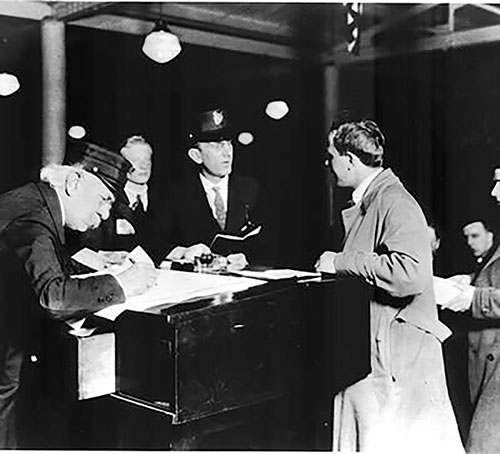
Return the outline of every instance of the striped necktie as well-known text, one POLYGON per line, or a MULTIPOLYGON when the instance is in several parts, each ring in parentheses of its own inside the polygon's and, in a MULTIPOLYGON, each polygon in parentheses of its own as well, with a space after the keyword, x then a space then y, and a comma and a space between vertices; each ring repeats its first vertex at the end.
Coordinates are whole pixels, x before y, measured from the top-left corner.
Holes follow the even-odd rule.
POLYGON ((218 223, 222 230, 226 229, 225 228, 226 220, 226 212, 224 204, 222 197, 220 193, 220 188, 216 186, 213 189, 215 193, 214 203, 215 207, 216 218, 218 223))

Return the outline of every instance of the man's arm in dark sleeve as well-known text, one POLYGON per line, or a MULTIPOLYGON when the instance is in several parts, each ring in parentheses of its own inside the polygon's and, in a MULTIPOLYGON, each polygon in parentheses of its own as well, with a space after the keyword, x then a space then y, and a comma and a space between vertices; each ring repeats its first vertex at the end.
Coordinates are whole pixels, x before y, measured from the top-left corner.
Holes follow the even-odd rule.
POLYGON ((83 316, 114 304, 123 303, 125 299, 124 292, 117 280, 112 275, 105 275, 83 278, 78 278, 69 276, 59 260, 56 248, 56 238, 49 228, 42 223, 29 220, 15 222, 5 234, 10 247, 16 257, 20 261, 38 299, 39 303, 52 317, 63 319, 79 316, 83 316))

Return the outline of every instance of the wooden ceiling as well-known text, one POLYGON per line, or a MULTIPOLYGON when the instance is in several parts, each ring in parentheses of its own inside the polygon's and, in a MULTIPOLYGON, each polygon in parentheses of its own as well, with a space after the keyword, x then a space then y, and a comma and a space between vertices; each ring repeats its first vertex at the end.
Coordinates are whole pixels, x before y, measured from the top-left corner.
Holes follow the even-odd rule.
POLYGON ((422 4, 363 3, 360 23, 361 35, 361 48, 358 56, 348 54, 346 43, 346 13, 342 3, 252 3, 164 2, 160 3, 102 2, 54 2, 0 1, 0 28, 4 34, 15 25, 9 18, 15 17, 27 20, 39 20, 46 16, 54 16, 72 26, 80 26, 132 34, 147 34, 153 27, 156 19, 162 16, 167 20, 172 31, 178 35, 182 42, 240 52, 260 54, 285 59, 303 59, 326 63, 346 64, 412 52, 422 52, 495 42, 500 40, 500 7, 490 4, 422 4))

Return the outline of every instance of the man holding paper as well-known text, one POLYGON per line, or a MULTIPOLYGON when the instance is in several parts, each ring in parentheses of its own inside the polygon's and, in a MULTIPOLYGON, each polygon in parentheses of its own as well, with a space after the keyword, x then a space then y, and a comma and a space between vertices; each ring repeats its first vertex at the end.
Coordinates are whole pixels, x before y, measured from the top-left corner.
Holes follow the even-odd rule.
MULTIPOLYGON (((438 319, 433 290, 431 250, 427 232, 427 223, 420 207, 391 170, 383 168, 385 139, 376 122, 364 120, 333 125, 328 137, 328 162, 339 186, 353 189, 353 205, 341 212, 346 231, 342 252, 325 251, 316 262, 316 271, 344 276, 358 277, 373 286, 373 295, 370 305, 371 327, 371 373, 365 378, 343 390, 334 397, 333 451, 404 452, 459 452, 463 450, 446 385, 441 343, 451 333, 438 319)), ((339 304, 356 304, 356 301, 334 301, 339 304)))
POLYGON ((227 113, 221 109, 212 109, 197 115, 189 132, 188 157, 197 165, 197 171, 171 189, 169 210, 162 236, 168 240, 164 247, 167 258, 173 260, 191 259, 204 253, 220 253, 224 255, 229 251, 228 260, 234 265, 244 267, 247 262, 245 253, 255 248, 255 243, 260 239, 258 234, 246 239, 232 241, 230 247, 223 250, 218 249, 220 239, 215 239, 217 234, 228 234, 242 238, 252 232, 255 233, 257 214, 258 186, 255 180, 237 175, 232 173, 233 157, 232 131, 227 113))
POLYGON ((80 231, 95 228, 108 217, 115 198, 122 196, 123 187, 130 164, 121 156, 92 144, 84 144, 83 152, 77 162, 70 165, 50 165, 41 169, 40 182, 28 184, 0 195, 0 448, 16 447, 14 411, 21 367, 29 336, 36 332, 38 321, 46 314, 54 318, 65 320, 74 317, 80 317, 111 305, 124 302, 127 297, 142 293, 155 283, 157 271, 150 265, 136 264, 117 276, 103 275, 84 278, 72 277, 74 271, 65 243, 64 227, 80 231))
MULTIPOLYGON (((473 412, 467 445, 467 452, 500 452, 500 433, 498 429, 498 422, 500 418, 500 248, 497 248, 475 276, 470 285, 456 283, 464 289, 458 296, 442 304, 443 308, 459 312, 469 311, 474 323, 468 335, 469 345, 469 377, 470 397, 473 408, 473 412)), ((490 195, 500 204, 500 166, 494 170, 493 181, 494 185, 490 195)))

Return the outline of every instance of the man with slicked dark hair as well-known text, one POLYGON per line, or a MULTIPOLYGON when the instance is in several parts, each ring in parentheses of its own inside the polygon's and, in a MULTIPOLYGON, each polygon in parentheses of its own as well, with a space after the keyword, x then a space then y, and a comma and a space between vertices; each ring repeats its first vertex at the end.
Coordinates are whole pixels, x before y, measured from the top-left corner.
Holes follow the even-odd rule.
MULTIPOLYGON (((351 206, 341 212, 346 232, 341 252, 325 251, 316 262, 316 270, 326 273, 360 278, 374 288, 370 304, 371 324, 371 374, 337 394, 334 399, 333 430, 333 451, 402 452, 458 452, 463 451, 446 384, 441 342, 451 333, 438 319, 433 286, 432 256, 426 220, 418 204, 391 170, 383 168, 385 138, 375 121, 363 120, 344 123, 331 129, 328 138, 329 164, 339 186, 353 189, 351 206)), ((335 301, 336 304, 356 304, 356 301, 335 301)))

